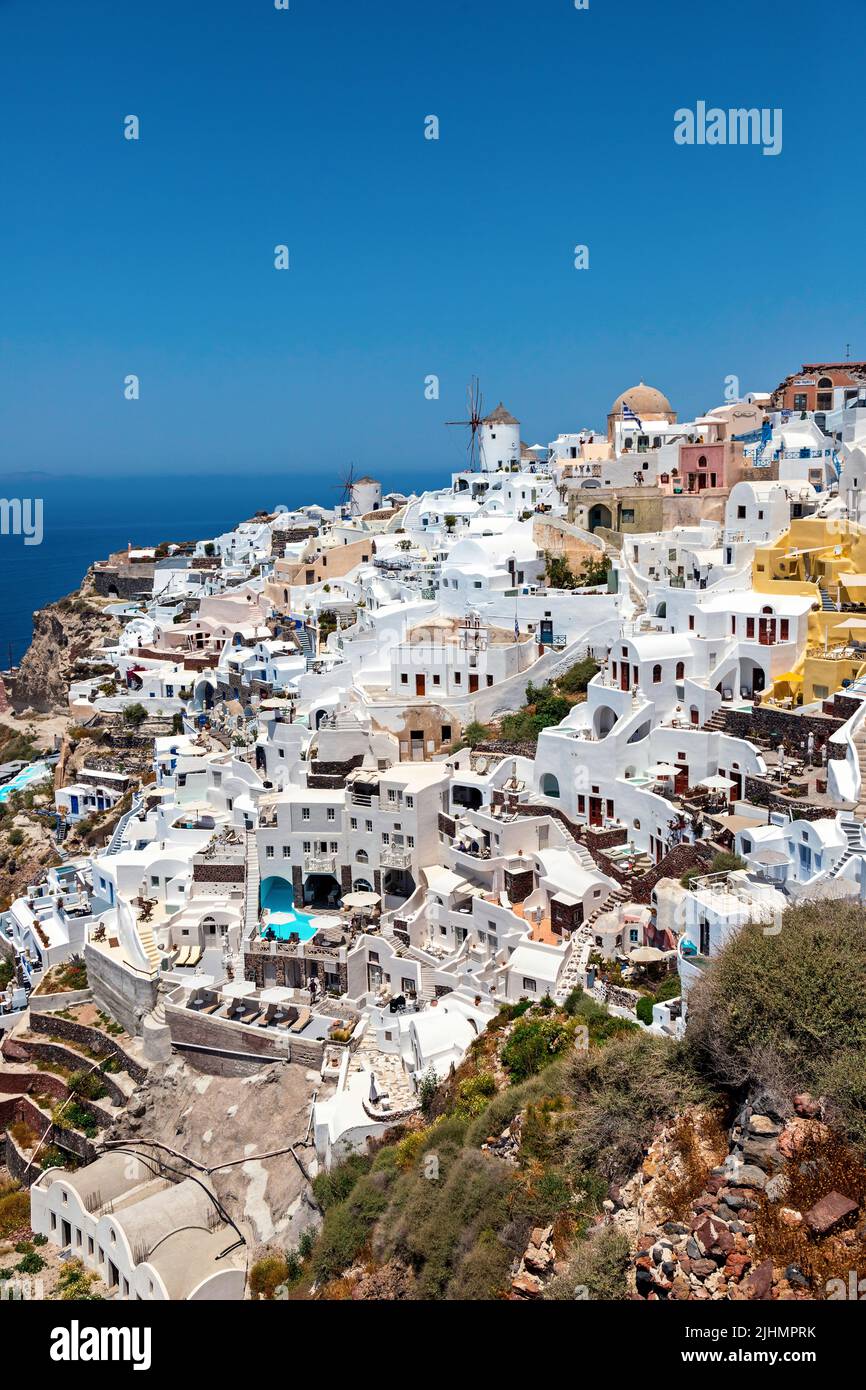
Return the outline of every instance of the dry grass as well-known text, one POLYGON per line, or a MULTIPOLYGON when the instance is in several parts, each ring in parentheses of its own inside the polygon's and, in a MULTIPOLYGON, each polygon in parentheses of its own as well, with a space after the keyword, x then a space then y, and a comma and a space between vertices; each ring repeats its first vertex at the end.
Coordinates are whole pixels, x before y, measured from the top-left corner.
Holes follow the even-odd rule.
POLYGON ((818 1240, 804 1223, 789 1226, 781 1216, 783 1208, 805 1213, 818 1201, 832 1191, 838 1191, 863 1206, 866 1202, 866 1170, 858 1153, 835 1132, 819 1128, 807 1136, 795 1156, 788 1160, 782 1171, 787 1182, 786 1194, 781 1202, 771 1203, 762 1197, 755 1220, 756 1254, 758 1260, 770 1259, 779 1267, 795 1266, 812 1282, 813 1296, 822 1297, 828 1280, 835 1278, 847 1280, 848 1270, 866 1271, 866 1221, 861 1220, 855 1231, 818 1240))
POLYGON ((722 1162, 728 1150, 727 1134, 718 1111, 701 1111, 693 1114, 683 1114, 676 1119, 670 1141, 673 1163, 664 1176, 659 1178, 654 1188, 653 1203, 660 1215, 667 1220, 682 1220, 689 1212, 692 1204, 704 1189, 713 1168, 722 1162))

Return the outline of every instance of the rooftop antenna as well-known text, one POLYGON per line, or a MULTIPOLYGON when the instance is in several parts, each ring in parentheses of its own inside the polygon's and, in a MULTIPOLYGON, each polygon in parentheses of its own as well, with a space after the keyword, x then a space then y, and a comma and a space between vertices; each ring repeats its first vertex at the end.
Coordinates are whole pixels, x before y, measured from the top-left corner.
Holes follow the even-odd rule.
POLYGON ((468 419, 455 421, 447 421, 446 426, 459 426, 468 427, 470 432, 467 450, 470 471, 475 471, 478 461, 478 453, 477 436, 482 423, 482 397, 478 378, 473 376, 467 389, 467 407, 468 419))
POLYGON ((355 482, 354 473, 354 463, 350 463, 347 470, 340 483, 333 486, 342 493, 337 505, 349 505, 352 501, 352 490, 355 482))

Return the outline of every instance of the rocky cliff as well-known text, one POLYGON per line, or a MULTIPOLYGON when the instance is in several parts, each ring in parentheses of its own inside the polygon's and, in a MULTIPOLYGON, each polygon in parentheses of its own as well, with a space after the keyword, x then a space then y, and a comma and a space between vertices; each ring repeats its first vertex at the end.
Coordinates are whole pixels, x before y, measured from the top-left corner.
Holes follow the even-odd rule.
POLYGON ((607 1221, 629 1235, 634 1250, 629 1281, 633 1296, 654 1300, 834 1299, 848 1296, 849 1272, 862 1268, 866 1239, 863 1205, 866 1177, 861 1160, 823 1121, 823 1105, 807 1094, 799 1094, 784 1117, 762 1097, 740 1110, 721 1154, 695 1111, 657 1133, 639 1172, 606 1202, 607 1221))
POLYGON ((87 580, 80 591, 36 611, 34 615, 34 635, 30 646, 21 662, 12 692, 13 707, 18 712, 30 709, 39 712, 64 712, 67 707, 69 683, 75 676, 76 665, 90 654, 93 649, 118 635, 120 630, 118 620, 90 602, 87 580))

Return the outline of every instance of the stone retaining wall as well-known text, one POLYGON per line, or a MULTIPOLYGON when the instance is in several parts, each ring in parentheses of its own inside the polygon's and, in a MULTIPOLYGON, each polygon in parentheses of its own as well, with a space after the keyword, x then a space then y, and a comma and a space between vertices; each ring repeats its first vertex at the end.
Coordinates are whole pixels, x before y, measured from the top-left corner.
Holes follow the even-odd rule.
POLYGON ((96 1029, 54 1015, 35 1013, 31 1008, 30 1019, 31 1031, 62 1038, 96 1052, 101 1057, 113 1057, 134 1081, 143 1082, 148 1076, 147 1068, 128 1055, 114 1039, 96 1029))
MULTIPOLYGON (((3 1046, 3 1055, 12 1061, 42 1061, 68 1067, 74 1070, 87 1069, 93 1067, 93 1060, 88 1057, 60 1044, 18 1039, 6 1041, 3 1046)), ((126 1094, 110 1073, 101 1070, 100 1074, 111 1100, 115 1105, 122 1106, 126 1104, 126 1094)), ((55 1077, 52 1073, 39 1073, 39 1075, 59 1082, 60 1078, 55 1077)))

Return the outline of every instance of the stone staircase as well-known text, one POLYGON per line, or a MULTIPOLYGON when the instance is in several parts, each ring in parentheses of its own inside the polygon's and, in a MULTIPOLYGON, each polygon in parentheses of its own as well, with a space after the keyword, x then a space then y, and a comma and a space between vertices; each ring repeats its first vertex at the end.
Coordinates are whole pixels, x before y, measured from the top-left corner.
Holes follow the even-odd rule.
POLYGON ((629 901, 629 894, 623 887, 617 887, 610 892, 601 905, 594 909, 584 924, 587 928, 591 928, 598 918, 604 913, 616 910, 625 903, 629 901))
POLYGON ((833 600, 825 587, 819 585, 819 591, 822 609, 825 611, 837 612, 837 605, 833 600))
POLYGON ((144 951, 154 971, 159 971, 162 959, 162 955, 156 944, 151 927, 146 923, 138 921, 136 925, 138 936, 144 951))
POLYGON ((837 878, 842 874, 846 865, 854 855, 864 852, 864 844, 861 823, 850 816, 840 817, 840 825, 846 837, 847 846, 840 859, 831 871, 830 877, 837 878))
POLYGON ((717 709, 710 718, 702 726, 703 730, 722 733, 726 732, 726 725, 723 710, 717 709))

